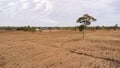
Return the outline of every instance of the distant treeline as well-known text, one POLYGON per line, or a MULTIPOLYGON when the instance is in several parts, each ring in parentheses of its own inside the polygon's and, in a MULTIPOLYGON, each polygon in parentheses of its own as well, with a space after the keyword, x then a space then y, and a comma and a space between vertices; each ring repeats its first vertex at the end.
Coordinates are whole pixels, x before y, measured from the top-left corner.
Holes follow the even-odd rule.
MULTIPOLYGON (((1 25, 0 30, 16 30, 29 31, 33 31, 33 32, 38 30, 42 31, 40 30, 74 30, 74 31, 78 30, 82 30, 84 28, 79 26, 71 27, 33 27, 29 26, 19 27, 12 27, 10 26, 6 27, 2 27, 1 25)), ((117 25, 113 26, 91 26, 85 28, 88 30, 120 30, 120 27, 117 25)))
POLYGON ((119 30, 120 28, 119 26, 97 26, 93 27, 88 27, 85 29, 96 30, 101 30, 99 29, 108 30, 119 30))

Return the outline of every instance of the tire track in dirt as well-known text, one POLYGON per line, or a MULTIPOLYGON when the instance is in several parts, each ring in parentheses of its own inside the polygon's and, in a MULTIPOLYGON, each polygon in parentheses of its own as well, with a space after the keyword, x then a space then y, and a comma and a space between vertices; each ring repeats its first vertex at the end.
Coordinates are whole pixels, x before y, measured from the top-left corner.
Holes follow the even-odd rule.
MULTIPOLYGON (((64 49, 62 50, 68 51, 72 53, 77 55, 81 55, 93 58, 97 59, 106 60, 104 61, 109 61, 118 65, 119 67, 120 65, 120 61, 118 60, 112 59, 114 58, 105 57, 97 56, 85 53, 78 51, 76 50, 78 49, 66 48, 68 47, 63 47, 64 44, 62 42, 61 46, 56 45, 52 44, 47 44, 49 43, 45 44, 47 43, 40 43, 42 44, 46 46, 49 46, 50 47, 64 49)), ((33 42, 35 43, 39 43, 40 42, 33 42)), ((75 41, 76 41, 76 40, 75 39, 75 41)), ((67 40, 67 42, 68 42, 68 41, 67 40)), ((64 41, 64 43, 65 43, 65 42, 64 41)))
POLYGON ((6 66, 5 57, 0 54, 0 68, 4 68, 5 64, 6 66))
POLYGON ((120 61, 110 58, 105 57, 95 56, 93 55, 80 52, 76 52, 78 51, 74 49, 71 49, 67 48, 54 45, 46 44, 45 45, 56 48, 60 48, 70 52, 78 55, 82 55, 87 56, 93 58, 100 59, 112 62, 117 63, 119 65, 120 65, 120 61))
POLYGON ((101 59, 108 61, 115 62, 118 64, 120 64, 120 61, 112 59, 113 58, 107 58, 103 57, 95 56, 88 54, 80 52, 77 52, 73 50, 68 50, 75 54, 87 56, 94 58, 101 59))

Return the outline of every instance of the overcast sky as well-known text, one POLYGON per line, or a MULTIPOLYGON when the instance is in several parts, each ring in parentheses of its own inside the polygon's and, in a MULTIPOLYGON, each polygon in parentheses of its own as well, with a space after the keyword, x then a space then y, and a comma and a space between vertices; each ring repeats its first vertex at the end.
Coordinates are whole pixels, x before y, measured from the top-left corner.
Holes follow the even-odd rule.
POLYGON ((97 21, 92 23, 91 26, 96 25, 94 26, 101 25, 99 26, 106 25, 113 25, 117 24, 120 25, 120 0, 0 0, 0 26, 23 26, 27 25, 36 26, 73 26, 80 25, 76 23, 76 20, 81 16, 83 16, 83 14, 87 14, 86 13, 96 18, 97 20, 97 21))

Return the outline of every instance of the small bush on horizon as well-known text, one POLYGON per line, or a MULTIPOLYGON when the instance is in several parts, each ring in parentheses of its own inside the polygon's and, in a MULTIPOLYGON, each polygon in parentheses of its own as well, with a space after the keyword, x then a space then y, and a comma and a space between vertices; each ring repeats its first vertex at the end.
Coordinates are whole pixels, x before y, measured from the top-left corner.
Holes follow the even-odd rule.
POLYGON ((26 26, 28 27, 24 26, 26 27, 18 27, 16 30, 28 31, 35 32, 36 30, 36 28, 34 27, 26 26))
POLYGON ((80 25, 79 27, 79 31, 83 32, 81 31, 83 31, 85 26, 84 25, 80 25))

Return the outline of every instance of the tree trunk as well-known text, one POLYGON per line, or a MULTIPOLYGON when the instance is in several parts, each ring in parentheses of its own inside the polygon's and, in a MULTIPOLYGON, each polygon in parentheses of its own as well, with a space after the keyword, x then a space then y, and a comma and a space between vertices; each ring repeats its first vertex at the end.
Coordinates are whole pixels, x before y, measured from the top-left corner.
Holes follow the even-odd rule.
POLYGON ((83 28, 83 40, 85 35, 85 30, 83 28))
POLYGON ((84 22, 84 24, 83 35, 83 40, 85 37, 85 28, 86 26, 84 22))

